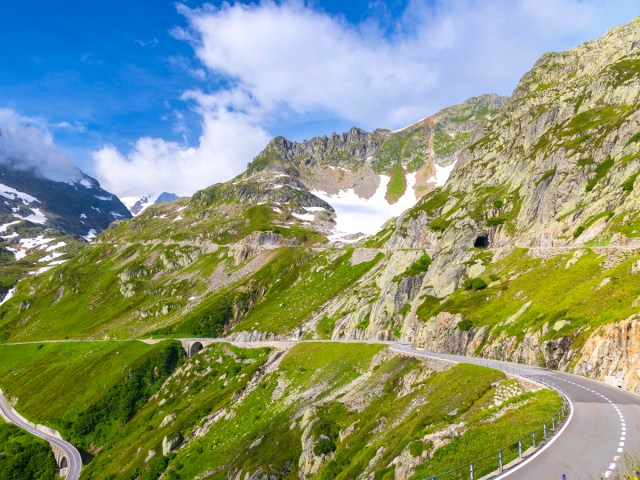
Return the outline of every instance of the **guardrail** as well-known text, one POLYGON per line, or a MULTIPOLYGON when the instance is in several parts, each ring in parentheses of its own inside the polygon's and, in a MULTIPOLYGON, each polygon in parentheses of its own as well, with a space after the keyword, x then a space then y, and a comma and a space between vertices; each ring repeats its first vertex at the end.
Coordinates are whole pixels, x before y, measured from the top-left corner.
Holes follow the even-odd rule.
MULTIPOLYGON (((508 465, 515 461, 519 462, 534 454, 558 432, 571 412, 571 404, 567 397, 557 385, 540 375, 533 375, 527 369, 497 361, 424 351, 425 356, 440 358, 461 363, 469 363, 497 369, 510 374, 526 378, 536 383, 544 385, 558 392, 563 397, 563 403, 558 411, 533 431, 498 450, 473 462, 439 474, 428 477, 424 480, 445 480, 464 479, 477 480, 484 477, 492 478, 504 472, 508 465)), ((422 353, 407 348, 406 351, 414 353, 422 353)))

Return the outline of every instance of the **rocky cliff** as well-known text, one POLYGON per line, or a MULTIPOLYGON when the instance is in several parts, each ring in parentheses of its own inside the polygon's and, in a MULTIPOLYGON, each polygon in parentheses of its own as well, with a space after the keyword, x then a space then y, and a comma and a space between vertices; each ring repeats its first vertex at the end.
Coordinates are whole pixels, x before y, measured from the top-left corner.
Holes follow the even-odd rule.
POLYGON ((376 193, 384 177, 390 178, 385 187, 385 197, 389 203, 396 203, 409 188, 419 198, 427 194, 439 183, 443 183, 449 171, 448 167, 456 162, 458 152, 468 145, 473 131, 480 125, 495 115, 504 105, 506 98, 491 94, 469 99, 461 104, 450 107, 403 129, 395 132, 379 129, 371 133, 355 128, 346 133, 314 138, 300 143, 287 140, 282 137, 276 137, 248 167, 247 175, 266 169, 294 172, 308 189, 331 195, 350 189, 364 199, 369 199, 376 193))

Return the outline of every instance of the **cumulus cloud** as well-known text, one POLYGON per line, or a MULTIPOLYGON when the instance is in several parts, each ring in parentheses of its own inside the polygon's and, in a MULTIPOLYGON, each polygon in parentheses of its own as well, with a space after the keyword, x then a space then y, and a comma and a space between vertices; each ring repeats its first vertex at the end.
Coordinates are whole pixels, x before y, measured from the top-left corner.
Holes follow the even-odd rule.
POLYGON ((627 22, 636 15, 638 0, 409 0, 404 12, 391 23, 387 14, 369 17, 357 25, 296 0, 278 2, 267 0, 257 3, 224 3, 219 7, 208 5, 198 8, 177 6, 188 22, 186 27, 174 29, 174 36, 191 44, 198 59, 207 72, 185 63, 185 68, 201 79, 211 79, 211 92, 189 91, 183 97, 194 102, 203 117, 203 129, 198 147, 193 148, 149 137, 138 141, 130 153, 123 154, 109 146, 95 153, 96 170, 107 187, 122 195, 165 189, 190 194, 196 189, 240 173, 269 137, 268 133, 280 134, 279 124, 305 123, 310 118, 334 118, 366 128, 386 127, 393 129, 403 127, 444 107, 482 93, 510 94, 520 78, 545 51, 566 49, 602 34, 609 27, 627 22))
POLYGON ((438 1, 412 0, 390 32, 379 22, 370 19, 359 25, 353 25, 296 1, 282 2, 264 1, 258 4, 225 3, 220 7, 207 6, 194 9, 179 7, 188 20, 190 29, 178 31, 177 35, 191 41, 198 57, 209 70, 227 79, 233 88, 245 91, 267 111, 291 110, 298 115, 324 111, 367 127, 402 127, 443 107, 471 96, 489 92, 510 93, 517 81, 543 52, 567 48, 587 39, 600 35, 606 27, 627 21, 637 12, 637 2, 630 0, 611 1, 597 0, 444 0, 438 1))
POLYGON ((22 171, 35 171, 39 174, 55 181, 71 181, 82 177, 79 170, 74 164, 73 160, 60 149, 54 145, 52 137, 43 121, 36 119, 23 117, 10 109, 0 109, 0 165, 22 171))
POLYGON ((203 188, 219 181, 227 180, 241 171, 252 158, 265 146, 269 139, 267 133, 258 126, 245 113, 228 111, 222 106, 201 112, 203 116, 202 133, 197 147, 186 147, 181 144, 156 138, 142 138, 138 140, 131 151, 125 156, 112 146, 106 146, 93 153, 95 171, 104 188, 122 197, 129 196, 139 196, 145 193, 168 191, 183 195, 191 195, 195 190, 203 188))

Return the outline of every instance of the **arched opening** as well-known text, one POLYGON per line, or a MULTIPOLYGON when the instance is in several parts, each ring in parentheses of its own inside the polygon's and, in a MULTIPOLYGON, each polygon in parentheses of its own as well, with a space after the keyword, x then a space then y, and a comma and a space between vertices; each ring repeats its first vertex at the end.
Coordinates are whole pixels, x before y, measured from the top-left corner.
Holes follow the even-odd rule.
POLYGON ((68 467, 68 463, 67 458, 63 456, 60 460, 60 464, 59 466, 60 470, 67 469, 68 467))
POLYGON ((475 239, 474 243, 474 247, 477 248, 488 248, 489 246, 489 240, 487 236, 485 235, 480 235, 475 239))
POLYGON ((188 354, 189 352, 189 355, 187 356, 191 357, 197 353, 199 351, 203 349, 203 346, 201 342, 195 342, 190 346, 188 354))

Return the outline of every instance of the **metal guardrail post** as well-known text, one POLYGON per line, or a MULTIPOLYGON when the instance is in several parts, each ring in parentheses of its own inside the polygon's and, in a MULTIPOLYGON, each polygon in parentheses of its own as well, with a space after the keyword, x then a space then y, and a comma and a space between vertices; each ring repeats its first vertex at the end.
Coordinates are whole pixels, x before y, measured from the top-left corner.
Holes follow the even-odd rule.
POLYGON ((518 440, 518 455, 521 460, 522 458, 522 441, 520 440, 518 440))
POLYGON ((503 458, 502 451, 501 449, 498 453, 499 469, 500 472, 503 472, 503 458))
POLYGON ((546 423, 544 423, 543 426, 543 437, 546 441, 547 437, 547 430, 546 423))
POLYGON ((552 424, 552 430, 555 430, 555 416, 556 415, 552 416, 551 420, 552 424))
POLYGON ((536 435, 534 431, 532 434, 532 447, 535 448, 536 446, 536 435))
POLYGON ((470 465, 470 478, 471 480, 475 480, 474 465, 473 461, 470 465))

